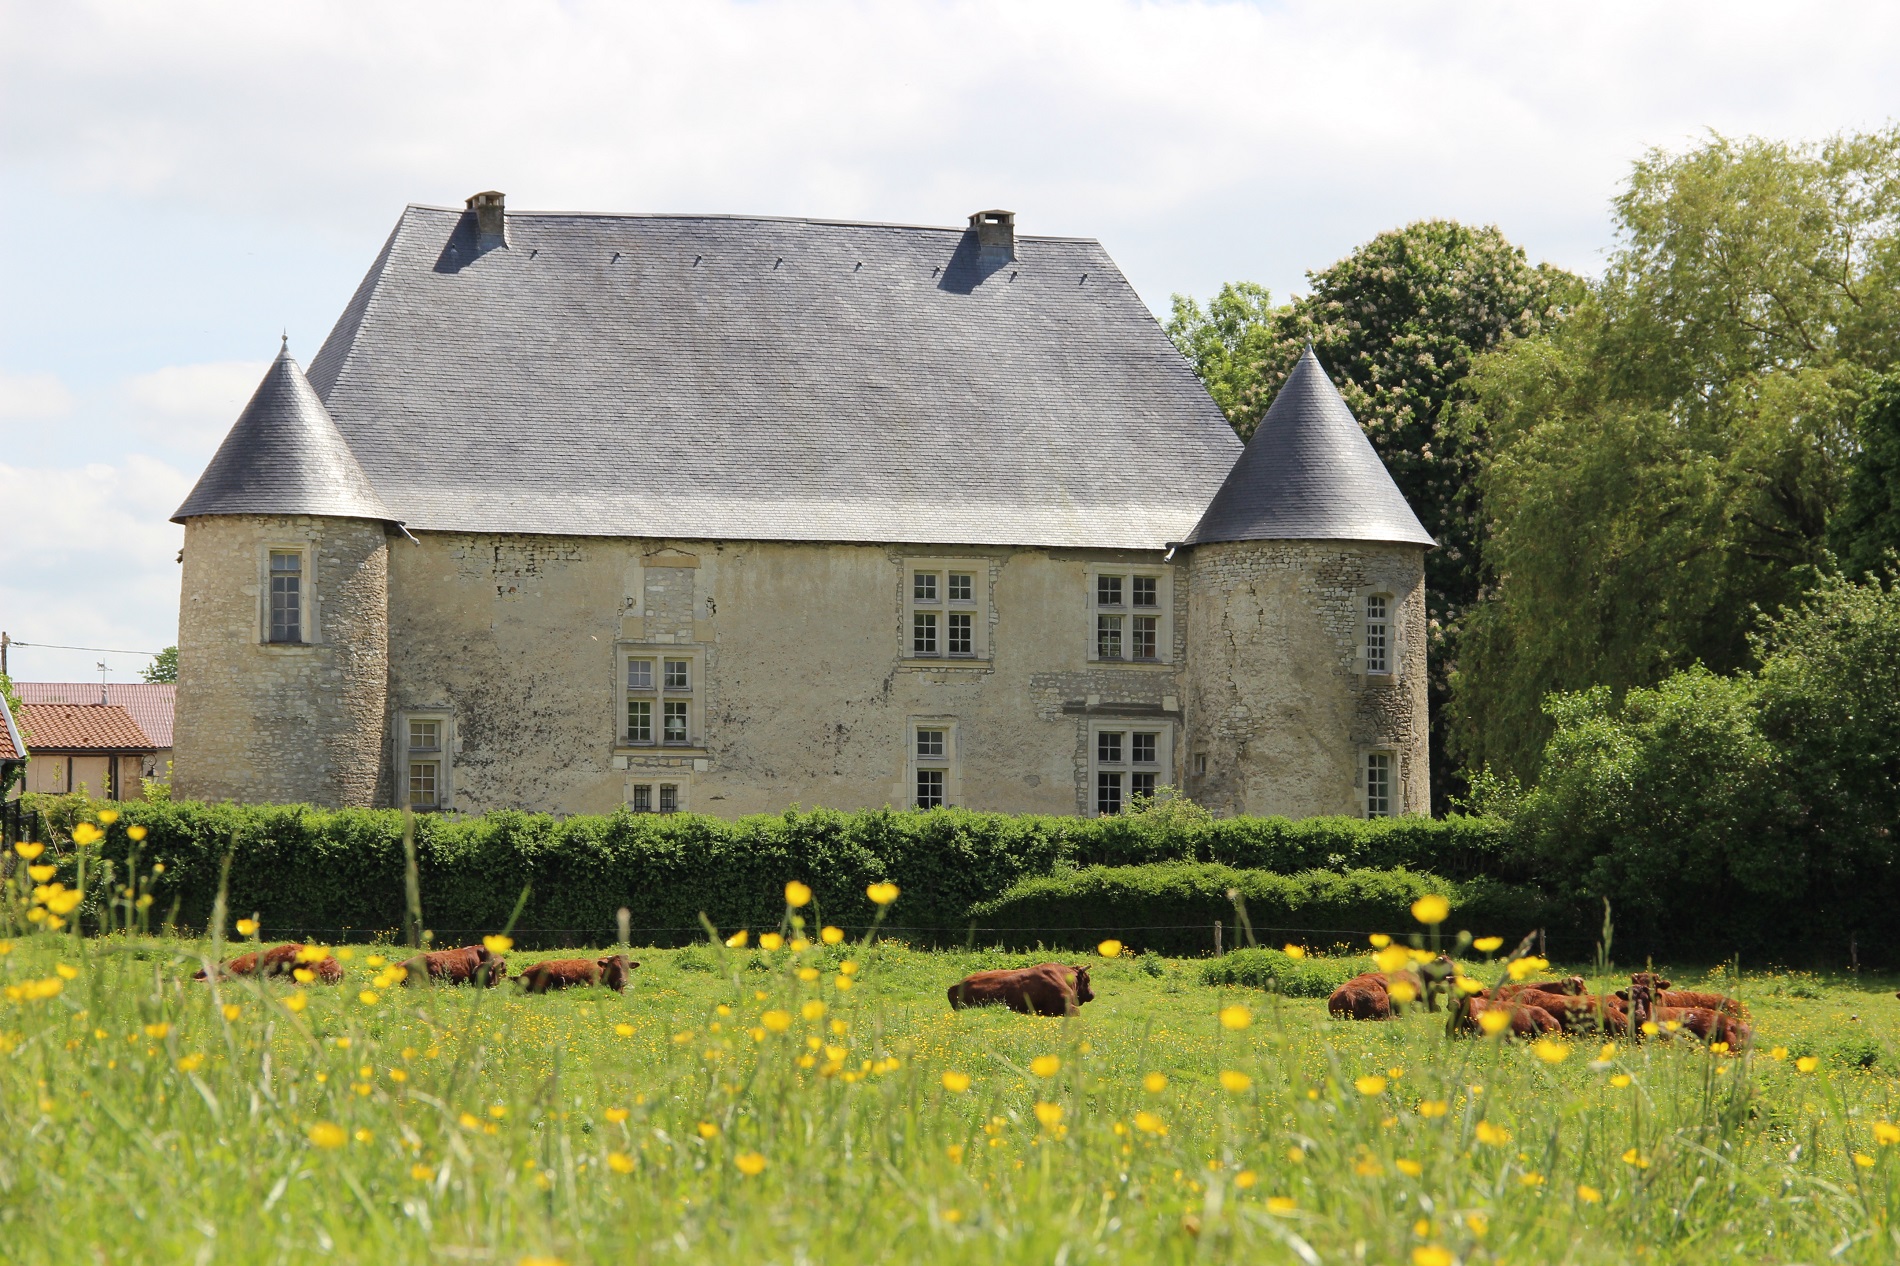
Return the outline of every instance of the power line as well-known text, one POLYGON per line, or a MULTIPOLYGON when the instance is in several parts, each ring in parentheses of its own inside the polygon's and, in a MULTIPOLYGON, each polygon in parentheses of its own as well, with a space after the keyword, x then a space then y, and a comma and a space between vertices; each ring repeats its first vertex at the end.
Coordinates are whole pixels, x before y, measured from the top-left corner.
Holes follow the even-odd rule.
POLYGON ((108 648, 83 647, 52 644, 39 644, 9 639, 8 645, 18 647, 29 647, 41 649, 62 649, 102 653, 136 655, 155 658, 160 652, 153 652, 108 648))

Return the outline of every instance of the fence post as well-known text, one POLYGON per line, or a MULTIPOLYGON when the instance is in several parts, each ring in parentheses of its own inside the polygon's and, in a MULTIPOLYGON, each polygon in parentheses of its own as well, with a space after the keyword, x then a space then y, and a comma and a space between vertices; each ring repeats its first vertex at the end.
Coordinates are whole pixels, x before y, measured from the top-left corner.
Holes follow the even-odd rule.
POLYGON ((1222 931, 1222 924, 1221 920, 1215 920, 1213 927, 1214 941, 1214 953, 1216 957, 1223 956, 1222 931))

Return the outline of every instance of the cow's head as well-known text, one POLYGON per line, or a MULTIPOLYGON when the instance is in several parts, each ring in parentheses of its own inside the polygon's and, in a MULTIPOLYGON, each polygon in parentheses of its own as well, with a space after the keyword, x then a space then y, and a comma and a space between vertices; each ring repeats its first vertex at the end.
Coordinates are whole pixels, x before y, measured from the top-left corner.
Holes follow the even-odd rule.
POLYGON ((1089 968, 1085 966, 1071 966, 1070 970, 1074 973, 1075 1000, 1078 1005, 1094 1000, 1089 980, 1089 968))
POLYGON ((617 991, 623 990, 627 982, 629 970, 640 966, 637 962, 630 961, 625 955, 616 954, 596 960, 601 973, 601 983, 617 991))

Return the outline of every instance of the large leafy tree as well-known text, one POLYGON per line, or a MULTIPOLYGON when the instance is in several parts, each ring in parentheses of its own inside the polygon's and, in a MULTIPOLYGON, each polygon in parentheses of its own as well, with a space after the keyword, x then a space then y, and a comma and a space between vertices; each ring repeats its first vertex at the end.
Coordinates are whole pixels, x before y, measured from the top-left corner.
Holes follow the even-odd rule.
POLYGON ((1829 524, 1830 542, 1846 575, 1857 577, 1882 570, 1890 554, 1900 551, 1900 373, 1886 375, 1873 386, 1857 420, 1857 450, 1841 507, 1829 524))
POLYGON ((1796 600, 1826 564, 1826 530, 1855 452, 1853 418, 1875 375, 1900 351, 1900 129, 1806 145, 1715 137, 1683 154, 1653 152, 1638 162, 1615 209, 1620 241, 1605 275, 1567 321, 1481 358, 1467 381, 1471 401, 1454 412, 1464 451, 1483 454, 1484 567, 1493 591, 1467 620, 1454 685, 1454 744, 1466 760, 1533 777, 1550 726, 1541 704, 1549 691, 1647 686, 1694 662, 1723 673, 1754 662, 1747 634, 1759 616, 1796 600))
POLYGON ((150 683, 176 683, 178 673, 178 647, 174 645, 165 648, 155 655, 151 664, 140 671, 144 681, 150 683))
POLYGON ((1439 544, 1426 558, 1427 604, 1431 628, 1434 800, 1443 803, 1450 763, 1443 759, 1442 705, 1458 620, 1480 591, 1477 455, 1467 434, 1451 427, 1448 407, 1476 357, 1492 348, 1548 330, 1582 293, 1582 282, 1560 270, 1534 266, 1497 228, 1425 220, 1379 235, 1325 270, 1309 274, 1312 292, 1276 309, 1264 288, 1250 283, 1227 284, 1206 307, 1176 295, 1168 331, 1243 439, 1250 436, 1304 347, 1312 345, 1423 524, 1439 544))

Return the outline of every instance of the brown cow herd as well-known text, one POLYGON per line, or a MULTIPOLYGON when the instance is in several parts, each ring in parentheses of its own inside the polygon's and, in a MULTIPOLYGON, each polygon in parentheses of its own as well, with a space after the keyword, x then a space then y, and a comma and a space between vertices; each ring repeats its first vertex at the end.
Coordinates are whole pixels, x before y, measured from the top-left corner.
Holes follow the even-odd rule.
MULTIPOLYGON (((421 953, 398 964, 403 985, 475 985, 492 988, 509 978, 506 959, 481 944, 421 953)), ((513 978, 524 991, 537 994, 577 986, 605 986, 624 993, 631 971, 641 965, 621 953, 593 959, 579 958, 548 960, 530 966, 513 978)), ((300 970, 307 972, 308 983, 338 984, 344 978, 341 963, 322 949, 312 953, 303 944, 292 943, 238 957, 218 968, 220 976, 257 976, 267 978, 292 976, 300 970)), ((205 980, 208 973, 202 969, 193 978, 205 980)))
MULTIPOLYGON (((1580 976, 1475 989, 1453 985, 1458 972, 1449 958, 1442 956, 1418 967, 1365 973, 1342 984, 1329 998, 1328 1011, 1338 1019, 1388 1020, 1415 1004, 1434 1012, 1447 1009, 1453 1032, 1510 1031, 1514 1036, 1533 1037, 1562 1033, 1645 1034, 1651 1023, 1662 1036, 1682 1033, 1738 1051, 1753 1039, 1747 1009, 1739 1000, 1718 994, 1674 989, 1671 982, 1649 972, 1635 973, 1628 988, 1593 997, 1580 976), (1485 1021, 1486 1014, 1502 1015, 1502 1022, 1485 1021)), ((1018 1013, 1050 1017, 1073 1015, 1094 998, 1087 966, 1044 963, 1032 967, 974 972, 947 990, 952 1009, 998 1004, 1018 1013)), ((506 960, 480 944, 419 954, 401 963, 404 984, 497 986, 509 977, 506 960)), ((569 958, 537 962, 513 977, 520 988, 534 994, 580 986, 602 986, 623 992, 638 962, 617 954, 596 958, 569 958)), ((285 977, 336 985, 343 977, 341 963, 326 953, 293 943, 242 955, 219 968, 220 976, 285 977)))
POLYGON ((1448 1006, 1453 1032, 1510 1031, 1514 1036, 1533 1037, 1562 1033, 1599 1033, 1616 1036, 1647 1035, 1653 1023, 1657 1035, 1689 1034, 1706 1043, 1722 1043, 1731 1051, 1748 1046, 1753 1036, 1746 1007, 1739 1000, 1720 994, 1674 989, 1671 983, 1652 972, 1636 972, 1627 988, 1603 995, 1589 995, 1582 977, 1573 975, 1561 980, 1511 983, 1472 992, 1451 986, 1455 971, 1449 959, 1441 957, 1420 970, 1366 973, 1341 985, 1329 998, 1329 1012, 1339 1018, 1381 1020, 1397 1015, 1405 1005, 1421 1004, 1436 1012, 1446 994, 1454 995, 1448 1006), (1486 1022, 1487 1013, 1502 1016, 1502 1021, 1486 1022))

